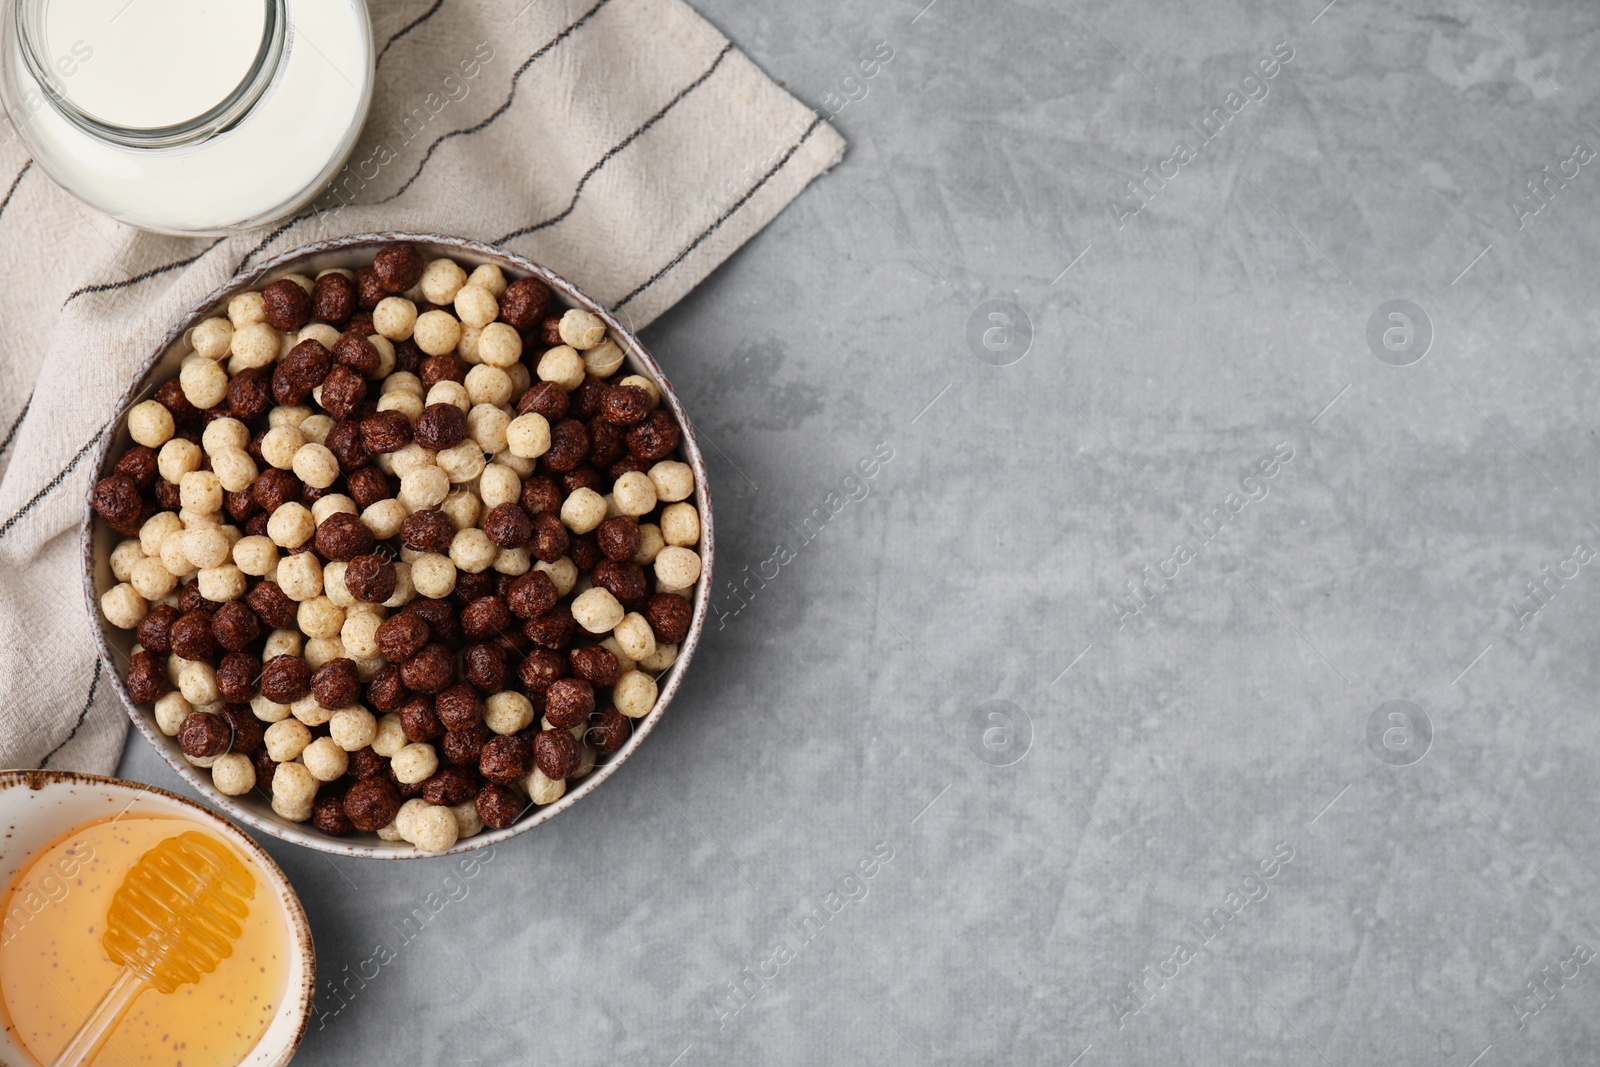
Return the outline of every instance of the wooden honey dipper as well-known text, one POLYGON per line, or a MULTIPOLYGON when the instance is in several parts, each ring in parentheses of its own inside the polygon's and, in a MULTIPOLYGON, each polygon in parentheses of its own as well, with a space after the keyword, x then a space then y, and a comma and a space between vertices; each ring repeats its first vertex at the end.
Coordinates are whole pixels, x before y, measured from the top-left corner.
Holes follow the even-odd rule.
POLYGON ((102 945, 112 961, 124 969, 50 1067, 78 1067, 93 1060, 142 991, 152 986, 166 995, 212 971, 233 952, 256 885, 253 876, 230 848, 206 833, 190 831, 165 839, 148 850, 128 872, 109 906, 102 945))

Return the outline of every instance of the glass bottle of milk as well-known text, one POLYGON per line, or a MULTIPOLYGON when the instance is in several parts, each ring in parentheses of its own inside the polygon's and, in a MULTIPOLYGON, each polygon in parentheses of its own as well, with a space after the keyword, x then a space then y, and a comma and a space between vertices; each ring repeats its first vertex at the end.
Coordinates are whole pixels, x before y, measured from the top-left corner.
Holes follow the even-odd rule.
POLYGON ((290 215, 313 199, 343 166, 360 133, 372 95, 374 53, 371 26, 364 0, 0 0, 0 105, 38 164, 67 191, 110 216, 144 229, 173 234, 222 234, 250 228, 290 215))

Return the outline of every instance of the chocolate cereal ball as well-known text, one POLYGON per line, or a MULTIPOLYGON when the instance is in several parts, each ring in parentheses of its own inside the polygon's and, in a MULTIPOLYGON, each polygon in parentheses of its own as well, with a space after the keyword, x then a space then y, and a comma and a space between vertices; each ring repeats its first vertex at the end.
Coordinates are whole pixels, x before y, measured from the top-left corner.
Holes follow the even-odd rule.
POLYGON ((276 582, 263 578, 246 594, 245 601, 265 626, 274 629, 285 629, 295 626, 297 619, 297 604, 286 595, 276 582))
POLYGON ((139 490, 147 490, 153 485, 158 473, 158 461, 155 449, 142 445, 134 445, 115 463, 115 473, 128 476, 139 490))
POLYGON ((639 551, 642 544, 642 537, 637 520, 631 516, 623 515, 604 520, 596 530, 596 542, 602 554, 609 560, 619 562, 630 561, 639 551))
POLYGON ((424 259, 420 251, 411 243, 397 243, 385 247, 377 252, 372 263, 372 273, 386 294, 396 294, 405 292, 415 286, 421 278, 424 267, 424 259))
POLYGON ((359 373, 342 364, 338 364, 331 369, 322 383, 320 395, 322 408, 336 420, 350 419, 358 407, 365 398, 367 389, 366 379, 359 373))
POLYGON ((342 274, 330 272, 322 275, 315 279, 311 296, 313 314, 316 319, 338 326, 345 324, 356 311, 358 297, 357 286, 352 279, 342 274))
POLYGON ((347 331, 338 338, 332 350, 332 356, 337 363, 364 377, 371 377, 376 375, 382 364, 382 358, 367 334, 359 334, 353 331, 347 331))
POLYGON ((450 517, 440 510, 421 510, 408 515, 402 523, 399 536, 403 547, 422 553, 448 554, 455 530, 450 517))
POLYGON ((525 479, 522 488, 521 503, 524 510, 533 517, 543 513, 558 514, 563 500, 563 494, 560 487, 553 478, 541 475, 525 479))
POLYGON ((616 425, 631 427, 643 421, 650 413, 653 401, 649 392, 640 386, 628 385, 606 386, 599 400, 599 415, 607 421, 616 425))
POLYGON ((442 691, 455 681, 455 657, 444 645, 434 643, 426 645, 417 653, 401 665, 401 677, 408 688, 418 693, 432 694, 442 691))
POLYGON ((394 785, 385 777, 365 777, 352 784, 344 798, 344 811, 350 822, 357 829, 368 832, 374 832, 392 822, 400 807, 400 798, 394 785))
POLYGON ((500 319, 518 330, 524 331, 534 328, 544 318, 550 303, 551 295, 549 288, 536 278, 521 278, 509 283, 499 299, 500 319))
POLYGON ((228 751, 232 735, 228 722, 219 715, 195 710, 183 719, 177 734, 179 746, 186 755, 196 759, 220 756, 228 751))
POLYGON ((380 624, 376 632, 376 640, 381 654, 392 664, 403 664, 421 651, 432 636, 428 624, 412 612, 403 612, 390 617, 380 624))
POLYGON ((616 751, 622 747, 631 735, 632 721, 613 706, 608 705, 591 715, 588 729, 585 733, 585 740, 597 753, 608 754, 616 751))
POLYGON ((476 812, 486 827, 493 829, 501 829, 511 826, 528 804, 521 796, 508 786, 491 782, 484 785, 478 793, 474 804, 476 812))
POLYGON ((345 811, 344 800, 337 791, 329 792, 318 793, 312 804, 312 823, 320 831, 331 836, 344 836, 350 834, 355 827, 345 811))
POLYGON ((493 735, 486 724, 480 722, 468 728, 448 731, 440 741, 440 753, 447 762, 455 764, 476 765, 479 760, 483 747, 493 735))
POLYGON ((474 600, 461 611, 460 622, 463 635, 469 639, 481 640, 495 637, 511 629, 513 621, 512 616, 502 598, 491 595, 474 600))
POLYGON ((689 601, 673 594, 661 593, 651 597, 646 606, 644 614, 658 642, 673 644, 681 643, 688 633, 693 618, 693 608, 689 601))
POLYGON ((357 779, 371 778, 385 774, 388 767, 388 758, 378 755, 369 745, 348 754, 347 773, 357 779))
POLYGON ((364 554, 352 558, 347 565, 344 577, 346 587, 352 596, 363 602, 381 604, 393 597, 397 588, 398 578, 393 562, 384 556, 373 554, 364 554))
POLYGON ((432 741, 443 733, 444 729, 436 714, 433 698, 425 695, 414 696, 399 711, 403 731, 408 740, 415 743, 432 741))
POLYGON ((518 503, 506 502, 493 507, 484 519, 483 530, 490 541, 500 548, 516 548, 528 544, 534 533, 534 521, 518 503))
POLYGON ((468 645, 463 651, 462 664, 462 676, 483 694, 490 694, 504 690, 508 672, 504 652, 501 646, 484 642, 468 645))
MULTIPOLYGON (((484 744, 479 759, 478 770, 486 780, 506 785, 526 777, 531 772, 533 765, 533 755, 527 742, 521 736, 495 736, 484 744)), ((571 735, 567 734, 567 741, 572 742, 571 735)))
POLYGON ((171 629, 172 652, 184 659, 196 661, 214 662, 216 654, 216 642, 212 629, 212 613, 205 610, 190 610, 174 622, 171 629))
POLYGON ((568 552, 571 542, 571 536, 557 514, 552 512, 541 512, 532 518, 532 535, 528 544, 529 551, 536 559, 546 563, 553 563, 568 552))
POLYGON ((427 448, 442 450, 454 447, 466 438, 468 430, 467 416, 456 405, 447 403, 434 403, 425 407, 417 420, 413 430, 415 440, 427 448))
POLYGON ((126 474, 114 474, 97 482, 92 492, 91 503, 98 515, 114 530, 127 536, 137 536, 144 504, 137 483, 126 474))
POLYGON ((362 420, 359 425, 364 446, 371 454, 383 454, 396 452, 411 442, 414 436, 410 421, 403 412, 396 410, 385 410, 376 413, 362 420))
POLYGON ((567 393, 555 382, 540 381, 528 389, 517 402, 517 414, 537 413, 553 424, 565 418, 568 412, 570 403, 567 393))
POLYGON ((581 761, 581 750, 569 731, 560 727, 540 731, 534 738, 533 751, 533 762, 544 775, 552 780, 564 780, 576 771, 581 761))
POLYGON ((615 655, 603 646, 596 645, 573 649, 568 653, 573 676, 584 680, 594 687, 608 688, 615 684, 620 674, 620 665, 615 655))
POLYGON ((443 642, 453 642, 459 638, 459 625, 455 611, 448 600, 419 597, 407 604, 406 611, 425 622, 436 640, 443 642))
MULTIPOLYGON (((375 673, 367 685, 365 702, 375 711, 382 714, 398 710, 412 696, 401 679, 399 666, 391 663, 385 666, 375 673)), ((424 636, 418 647, 427 640, 424 636)))
POLYGON ((428 803, 440 806, 454 806, 474 799, 482 784, 480 777, 471 767, 447 764, 440 767, 434 774, 424 781, 422 796, 428 803))
POLYGON ((262 666, 260 658, 248 652, 234 651, 223 656, 216 673, 218 689, 225 699, 231 702, 244 703, 253 699, 257 692, 262 666))
POLYGON ((230 750, 248 756, 253 756, 263 745, 266 724, 255 716, 249 704, 245 702, 233 702, 225 705, 220 714, 227 722, 232 732, 230 750))
POLYGON ((595 585, 605 589, 625 605, 631 606, 641 602, 648 593, 648 582, 642 567, 632 562, 616 562, 605 558, 596 563, 590 576, 595 585))
POLYGON ((130 658, 126 676, 126 685, 131 699, 137 704, 152 704, 171 689, 161 661, 156 654, 148 651, 141 651, 130 658))
POLYGON ((394 495, 392 487, 387 477, 376 466, 367 466, 350 473, 347 478, 347 491, 358 507, 364 509, 382 500, 390 498, 394 495))
POLYGON ((549 575, 542 571, 532 570, 512 580, 508 587, 505 599, 510 612, 518 618, 526 620, 535 618, 551 610, 560 598, 559 593, 549 575))
POLYGON ((314 538, 316 551, 326 559, 332 561, 350 562, 357 557, 371 552, 375 542, 372 532, 357 516, 342 512, 338 512, 327 516, 317 528, 314 538))
POLYGON ((172 651, 170 632, 173 624, 180 616, 180 612, 175 607, 165 604, 158 604, 151 609, 138 624, 136 630, 138 642, 146 650, 165 655, 172 651))
POLYGON ((524 658, 519 666, 518 675, 523 688, 531 695, 545 693, 553 683, 567 676, 568 668, 565 659, 560 653, 543 649, 533 649, 524 658))
POLYGON ((274 282, 265 287, 261 293, 266 321, 277 330, 294 332, 306 325, 312 314, 313 298, 297 282, 286 278, 274 282))
POLYGON ((310 692, 312 672, 304 660, 297 656, 281 655, 268 660, 264 665, 259 685, 261 693, 276 703, 289 704, 310 692))
POLYGON ((595 695, 590 683, 580 678, 564 678, 551 683, 546 692, 545 717, 552 726, 569 729, 584 723, 595 708, 595 695))
POLYGON ((360 682, 358 668, 353 660, 343 657, 337 657, 326 662, 311 675, 310 688, 318 704, 329 710, 336 710, 356 705, 360 696, 360 682))

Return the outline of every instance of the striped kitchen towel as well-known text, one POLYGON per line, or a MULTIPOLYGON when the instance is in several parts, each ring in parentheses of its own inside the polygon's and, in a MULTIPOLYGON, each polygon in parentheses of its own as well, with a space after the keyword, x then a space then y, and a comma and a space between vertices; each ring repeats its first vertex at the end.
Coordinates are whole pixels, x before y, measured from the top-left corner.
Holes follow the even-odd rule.
POLYGON ((175 238, 142 233, 98 216, 60 191, 30 160, 11 126, 0 124, 0 302, 0 768, 51 766, 109 774, 121 753, 127 720, 99 664, 81 591, 78 524, 92 476, 90 458, 126 386, 170 325, 207 293, 264 257, 339 234, 394 229, 461 235, 504 246, 552 267, 641 329, 678 300, 843 156, 844 141, 812 111, 781 89, 680 0, 536 0, 521 8, 494 0, 413 0, 372 6, 379 53, 371 117, 348 166, 306 214, 267 229, 223 238, 175 238))

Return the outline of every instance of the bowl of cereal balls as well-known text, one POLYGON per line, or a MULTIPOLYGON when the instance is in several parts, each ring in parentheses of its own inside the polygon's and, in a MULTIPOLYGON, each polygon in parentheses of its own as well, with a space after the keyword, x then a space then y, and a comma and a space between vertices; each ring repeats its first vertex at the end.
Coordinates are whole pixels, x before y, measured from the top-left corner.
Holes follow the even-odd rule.
POLYGON ((458 851, 500 841, 546 821, 595 789, 635 750, 665 711, 691 658, 708 609, 713 539, 703 457, 678 400, 652 357, 606 309, 545 267, 486 245, 437 235, 362 234, 313 244, 267 261, 215 292, 169 332, 127 394, 100 451, 84 522, 85 590, 105 665, 135 725, 171 765, 217 807, 263 832, 326 852, 395 859, 458 851))

